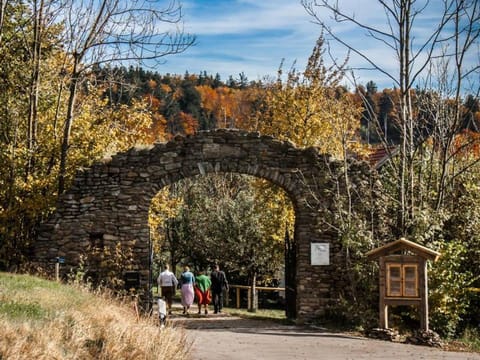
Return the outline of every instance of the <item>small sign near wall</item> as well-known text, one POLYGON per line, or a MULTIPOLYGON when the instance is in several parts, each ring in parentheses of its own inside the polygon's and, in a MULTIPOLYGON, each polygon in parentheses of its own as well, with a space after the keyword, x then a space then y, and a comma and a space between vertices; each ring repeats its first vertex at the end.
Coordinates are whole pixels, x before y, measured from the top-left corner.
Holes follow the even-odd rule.
POLYGON ((329 243, 311 243, 311 265, 330 265, 329 258, 329 243))

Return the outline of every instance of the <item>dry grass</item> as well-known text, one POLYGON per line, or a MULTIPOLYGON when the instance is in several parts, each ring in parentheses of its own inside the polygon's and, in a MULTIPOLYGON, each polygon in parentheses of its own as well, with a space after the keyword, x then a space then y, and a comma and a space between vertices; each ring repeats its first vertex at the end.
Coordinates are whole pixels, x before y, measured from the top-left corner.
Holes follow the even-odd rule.
POLYGON ((121 304, 105 295, 95 295, 84 289, 55 283, 29 276, 0 273, 0 327, 2 334, 0 338, 0 359, 187 359, 191 348, 182 329, 167 327, 161 329, 154 319, 148 318, 138 320, 132 307, 125 304, 121 304))

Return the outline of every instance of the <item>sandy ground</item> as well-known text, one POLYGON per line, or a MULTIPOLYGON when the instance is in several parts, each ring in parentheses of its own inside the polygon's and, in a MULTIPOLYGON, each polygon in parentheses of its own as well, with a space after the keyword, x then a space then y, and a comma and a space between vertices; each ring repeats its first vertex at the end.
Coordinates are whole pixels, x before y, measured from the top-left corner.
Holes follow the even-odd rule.
POLYGON ((256 320, 247 320, 227 315, 220 314, 196 315, 188 317, 177 315, 171 316, 169 320, 175 327, 185 327, 188 338, 192 343, 192 360, 252 360, 329 359, 424 359, 428 360, 447 359, 480 359, 480 354, 474 353, 448 352, 440 349, 375 340, 341 333, 333 333, 323 329, 281 325, 272 322, 256 320))

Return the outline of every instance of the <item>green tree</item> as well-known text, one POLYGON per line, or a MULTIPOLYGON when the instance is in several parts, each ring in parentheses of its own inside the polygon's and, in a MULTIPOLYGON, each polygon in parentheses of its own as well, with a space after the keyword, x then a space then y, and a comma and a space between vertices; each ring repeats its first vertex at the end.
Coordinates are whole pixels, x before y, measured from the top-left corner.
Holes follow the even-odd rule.
POLYGON ((172 259, 175 264, 181 259, 192 264, 198 269, 207 267, 216 262, 221 262, 230 275, 237 279, 243 279, 251 284, 255 283, 259 277, 264 281, 275 277, 283 261, 283 240, 285 229, 285 219, 293 213, 292 204, 285 201, 276 203, 277 198, 273 199, 269 198, 269 193, 277 197, 278 190, 273 192, 271 184, 259 184, 259 180, 240 175, 228 174, 221 175, 218 174, 184 180, 170 187, 170 194, 177 199, 177 210, 168 216, 163 215, 158 204, 156 213, 163 219, 157 227, 163 234, 158 248, 168 254, 164 257, 172 259))

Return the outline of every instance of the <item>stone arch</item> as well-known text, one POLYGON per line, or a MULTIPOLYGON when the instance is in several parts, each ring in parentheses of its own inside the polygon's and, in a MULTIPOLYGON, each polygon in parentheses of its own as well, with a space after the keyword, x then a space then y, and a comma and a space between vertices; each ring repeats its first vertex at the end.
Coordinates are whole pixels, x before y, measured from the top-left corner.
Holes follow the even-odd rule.
MULTIPOLYGON (((297 244, 296 291, 296 310, 299 321, 307 320, 323 314, 327 305, 336 298, 336 288, 344 286, 337 270, 341 263, 340 245, 335 233, 324 225, 322 219, 332 206, 332 170, 340 169, 342 164, 325 155, 321 155, 314 148, 298 149, 291 143, 280 141, 268 136, 237 130, 218 130, 197 133, 193 136, 178 136, 168 143, 159 143, 143 148, 133 148, 78 172, 70 189, 61 197, 56 211, 52 218, 41 227, 35 249, 36 262, 44 268, 52 267, 52 259, 63 257, 66 263, 61 267, 65 272, 79 265, 79 256, 95 237, 106 243, 134 243, 134 258, 140 274, 141 286, 149 286, 149 239, 148 214, 151 201, 161 188, 185 178, 217 172, 230 172, 250 175, 265 179, 283 188, 292 200, 296 218, 294 236, 297 244), (311 243, 330 243, 330 265, 311 266, 311 243)), ((367 165, 358 165, 359 172, 368 173, 367 165)))

